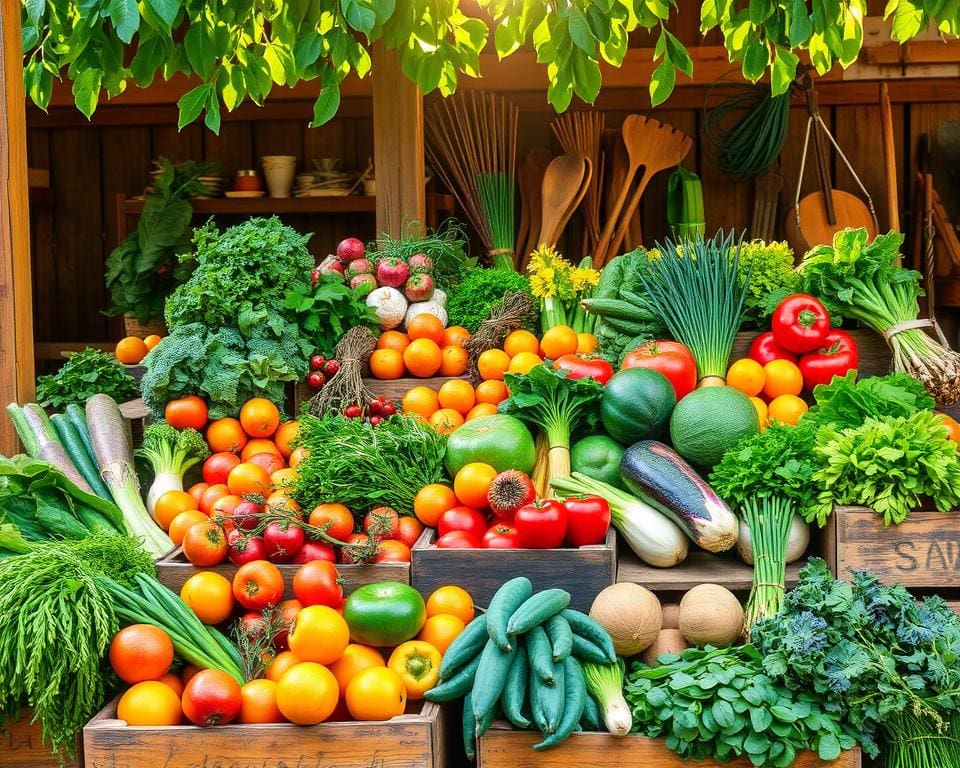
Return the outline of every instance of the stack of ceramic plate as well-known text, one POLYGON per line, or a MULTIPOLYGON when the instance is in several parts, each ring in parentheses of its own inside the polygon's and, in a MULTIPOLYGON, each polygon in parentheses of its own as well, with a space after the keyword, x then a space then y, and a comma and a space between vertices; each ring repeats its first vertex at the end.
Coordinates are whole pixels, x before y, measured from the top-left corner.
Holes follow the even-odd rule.
POLYGON ((198 181, 206 187, 208 191, 206 195, 202 195, 199 197, 222 197, 225 180, 222 176, 216 175, 210 175, 208 176, 202 176, 198 177, 198 181))
POLYGON ((354 185, 355 179, 355 174, 336 171, 315 171, 317 172, 298 175, 293 195, 300 197, 346 196, 354 185))

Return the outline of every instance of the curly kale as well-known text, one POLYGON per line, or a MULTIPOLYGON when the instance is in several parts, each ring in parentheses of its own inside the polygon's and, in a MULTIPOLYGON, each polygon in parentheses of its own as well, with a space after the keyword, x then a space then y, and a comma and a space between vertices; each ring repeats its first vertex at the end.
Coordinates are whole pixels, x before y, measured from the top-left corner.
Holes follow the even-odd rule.
POLYGON ((739 251, 739 263, 742 269, 741 284, 749 276, 748 292, 745 302, 745 309, 747 317, 755 321, 762 321, 767 319, 781 300, 795 290, 800 281, 800 277, 794 266, 794 252, 786 242, 765 242, 760 239, 741 244, 739 251), (776 297, 776 301, 771 300, 771 296, 776 297))
POLYGON ((60 410, 71 404, 83 405, 92 395, 100 393, 108 394, 120 404, 138 397, 137 382, 113 356, 89 346, 82 351, 72 355, 56 374, 38 376, 36 384, 36 399, 39 404, 60 410))
POLYGON ((508 269, 476 269, 469 271, 457 287, 453 289, 447 301, 448 325, 465 327, 470 333, 475 333, 483 321, 487 319, 493 306, 501 302, 506 291, 516 291, 530 293, 530 287, 526 277, 508 269))

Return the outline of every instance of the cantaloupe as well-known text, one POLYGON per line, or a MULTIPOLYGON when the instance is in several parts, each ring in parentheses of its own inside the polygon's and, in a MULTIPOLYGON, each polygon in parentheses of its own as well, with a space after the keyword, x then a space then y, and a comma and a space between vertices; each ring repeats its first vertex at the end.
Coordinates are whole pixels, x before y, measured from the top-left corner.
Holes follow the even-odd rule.
POLYGON ((701 647, 708 645, 719 647, 729 646, 737 640, 743 632, 744 616, 743 609, 738 599, 726 588, 716 584, 701 584, 688 591, 680 602, 678 620, 680 632, 690 645, 701 647))
POLYGON ((589 615, 608 631, 611 637, 617 654, 626 657, 634 656, 643 651, 653 643, 661 629, 661 609, 660 602, 654 594, 642 586, 631 583, 619 583, 610 586, 601 591, 593 602, 589 615))
POLYGON ((662 614, 661 629, 679 629, 679 604, 670 604, 662 606, 662 614))
POLYGON ((642 658, 643 662, 648 666, 653 667, 660 666, 657 660, 660 655, 668 653, 681 653, 689 647, 688 644, 679 630, 675 629, 662 629, 657 636, 653 644, 644 651, 642 658))

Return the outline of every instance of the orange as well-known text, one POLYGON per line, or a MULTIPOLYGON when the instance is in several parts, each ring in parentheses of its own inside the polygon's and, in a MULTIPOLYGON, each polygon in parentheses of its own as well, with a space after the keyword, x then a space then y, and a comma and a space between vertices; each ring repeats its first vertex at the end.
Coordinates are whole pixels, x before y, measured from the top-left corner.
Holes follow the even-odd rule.
POLYGON ((270 473, 260 465, 249 462, 244 462, 231 469, 226 481, 230 493, 240 496, 251 494, 266 494, 270 485, 270 473))
POLYGON ((465 623, 459 618, 451 614, 442 613, 431 616, 427 619, 417 638, 433 645, 441 654, 445 653, 450 644, 465 628, 465 623))
POLYGON ((439 372, 441 376, 461 376, 466 372, 469 359, 469 355, 463 347, 458 345, 450 345, 442 348, 441 353, 441 364, 439 372))
POLYGON ((117 706, 117 717, 131 726, 166 726, 179 725, 182 720, 182 712, 180 698, 169 686, 157 681, 139 682, 126 691, 121 697, 117 706))
POLYGON ((112 639, 109 652, 110 663, 114 671, 121 680, 131 684, 160 678, 168 672, 174 658, 174 647, 171 639, 163 629, 147 624, 134 624, 121 629, 112 639))
POLYGON ((464 423, 464 418, 459 412, 449 408, 441 408, 430 417, 429 423, 435 430, 441 434, 450 434, 464 423))
POLYGON ((358 644, 351 643, 344 651, 341 657, 331 665, 330 669, 338 683, 341 696, 345 695, 347 686, 352 678, 364 670, 371 667, 385 667, 385 662, 380 652, 373 648, 358 644))
POLYGON ((783 394, 774 398, 768 405, 768 415, 770 422, 779 421, 791 425, 796 425, 803 414, 807 412, 809 406, 799 397, 792 394, 783 394))
POLYGON ((174 545, 179 546, 182 544, 185 533, 194 524, 206 522, 209 518, 201 512, 195 509, 192 509, 181 512, 174 517, 169 527, 168 534, 174 545))
POLYGON ((240 454, 242 459, 245 463, 253 456, 262 453, 271 453, 278 456, 281 456, 280 450, 271 439, 250 439, 240 454))
POLYGON ((321 605, 313 605, 305 608, 298 613, 288 636, 288 644, 290 649, 299 659, 320 664, 331 664, 339 659, 349 642, 349 629, 342 615, 330 607, 321 605))
POLYGON ((765 381, 762 392, 769 398, 774 399, 783 394, 787 394, 796 396, 800 394, 803 388, 803 379, 799 367, 789 360, 777 359, 769 361, 764 367, 765 381))
POLYGON ((278 682, 285 672, 302 661, 291 651, 284 651, 277 654, 267 668, 265 672, 266 679, 276 682, 278 682))
POLYGON ((369 362, 371 373, 375 378, 382 380, 391 380, 403 377, 406 370, 402 353, 393 349, 377 349, 372 354, 369 362))
MULTIPOLYGON (((410 342, 412 343, 403 351, 403 361, 411 375, 421 378, 427 378, 433 376, 439 371, 442 361, 442 353, 437 343, 431 339, 425 338, 419 338, 410 342)), ((433 315, 418 315, 416 319, 424 316, 433 318, 433 315)))
POLYGON ((474 389, 468 381, 460 379, 444 382, 438 392, 438 399, 440 407, 454 410, 464 416, 475 404, 475 394, 474 389))
POLYGON ((182 696, 184 684, 179 675, 175 672, 169 672, 156 679, 157 681, 171 688, 178 697, 182 696))
POLYGON ((509 333, 503 343, 503 350, 511 358, 522 352, 527 352, 538 354, 540 349, 540 343, 535 335, 530 331, 523 329, 518 329, 509 333))
POLYGON ((300 422, 295 420, 291 420, 283 423, 279 426, 274 436, 274 441, 281 455, 285 459, 289 459, 294 449, 293 444, 299 434, 300 422))
POLYGON ((500 380, 486 380, 477 385, 476 390, 476 403, 488 403, 496 405, 509 397, 509 392, 505 383, 500 380))
POLYGON ((491 465, 479 462, 474 462, 466 465, 457 473, 454 482, 454 491, 461 504, 478 509, 483 509, 487 507, 487 491, 497 472, 491 465))
POLYGON ((462 346, 471 336, 470 332, 465 328, 461 326, 451 326, 444 330, 442 345, 443 347, 454 346, 462 346))
POLYGON ((243 428, 250 437, 257 438, 269 438, 274 434, 280 423, 280 412, 276 405, 266 398, 254 398, 244 403, 241 409, 239 418, 243 428))
POLYGON ((285 489, 290 490, 295 484, 299 477, 299 473, 294 468, 283 468, 275 471, 270 474, 270 483, 271 487, 281 490, 285 489))
POLYGON ((749 358, 744 358, 733 363, 727 371, 726 380, 727 385, 751 397, 759 395, 763 391, 766 380, 765 368, 756 361, 749 358))
POLYGON ((304 447, 297 447, 293 452, 289 458, 289 468, 296 468, 303 460, 309 456, 309 450, 304 447))
POLYGON ((426 526, 435 527, 444 512, 458 505, 458 500, 453 490, 445 485, 435 483, 424 486, 416 495, 414 501, 414 513, 418 520, 426 526))
POLYGON ((442 614, 447 614, 455 616, 465 624, 469 624, 475 616, 475 610, 471 595, 461 587, 450 585, 438 588, 430 595, 426 603, 426 611, 428 618, 442 614))
POLYGON ((502 381, 504 374, 508 369, 510 364, 510 358, 508 354, 502 350, 498 349, 491 349, 483 352, 477 359, 477 366, 480 376, 484 381, 493 379, 502 381))
POLYGON ((939 416, 947 430, 949 439, 954 442, 960 442, 960 423, 948 415, 943 413, 938 413, 935 415, 939 416))
POLYGON ((767 403, 760 398, 755 396, 749 398, 754 407, 757 412, 760 429, 762 431, 765 429, 768 423, 768 408, 767 403))
POLYGON ((348 684, 345 698, 350 713, 356 720, 367 721, 382 721, 404 714, 406 702, 406 691, 401 676, 387 667, 371 667, 357 674, 348 684))
POLYGON ((402 353, 410 342, 410 338, 404 333, 394 330, 390 330, 382 333, 377 342, 376 348, 379 350, 386 349, 395 350, 402 353))
POLYGON ((599 340, 595 335, 588 333, 577 333, 578 343, 576 352, 579 354, 590 354, 594 353, 599 345, 599 340))
POLYGON ((181 490, 171 490, 162 494, 157 501, 153 511, 153 515, 158 524, 165 530, 169 529, 171 523, 181 512, 197 509, 197 503, 189 493, 181 490))
POLYGON ((115 354, 118 361, 123 364, 128 365, 136 365, 140 363, 150 350, 141 338, 129 336, 122 339, 116 344, 115 354))
POLYGON ((210 571, 200 571, 189 578, 183 585, 180 592, 180 597, 187 606, 195 613, 202 623, 210 625, 222 624, 232 613, 234 602, 231 582, 220 574, 210 571))
POLYGON ((439 408, 439 401, 437 393, 433 390, 424 386, 417 386, 407 391, 402 398, 402 408, 405 413, 413 413, 418 415, 425 419, 429 419, 439 408))
POLYGON ((549 329, 543 336, 539 344, 543 357, 555 360, 565 354, 576 353, 579 341, 577 334, 573 329, 562 324, 549 329))
POLYGON ((263 679, 254 679, 241 687, 241 708, 236 722, 244 724, 277 723, 284 722, 285 719, 277 704, 277 683, 271 680, 263 679))
POLYGON ((526 374, 533 368, 543 363, 542 358, 531 352, 521 352, 511 358, 508 370, 509 373, 526 374))
POLYGON ((412 342, 419 339, 428 339, 439 345, 444 342, 444 324, 434 315, 427 313, 422 313, 413 317, 406 325, 406 332, 412 342))
POLYGON ((239 420, 232 418, 223 418, 211 422, 207 428, 206 439, 212 453, 221 452, 239 453, 244 448, 248 441, 248 437, 239 420))
POLYGON ((339 700, 339 689, 337 681, 333 674, 322 664, 311 662, 303 662, 289 669, 276 685, 276 702, 280 711, 290 722, 300 725, 314 725, 325 721, 334 711, 339 700))
POLYGON ((470 421, 474 419, 498 414, 498 410, 497 406, 491 403, 477 403, 467 414, 464 421, 470 421))
POLYGON ((152 350, 162 339, 161 335, 152 334, 145 337, 143 341, 148 350, 152 350))

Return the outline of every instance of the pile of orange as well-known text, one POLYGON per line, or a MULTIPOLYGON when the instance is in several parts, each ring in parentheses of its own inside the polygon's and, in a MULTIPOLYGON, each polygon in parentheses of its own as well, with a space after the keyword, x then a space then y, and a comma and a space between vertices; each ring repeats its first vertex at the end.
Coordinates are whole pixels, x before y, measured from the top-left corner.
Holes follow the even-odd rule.
POLYGON ((513 331, 506 337, 501 348, 488 350, 482 353, 477 360, 477 365, 481 378, 485 380, 503 380, 505 373, 524 374, 547 359, 554 360, 564 355, 576 353, 587 354, 593 352, 598 344, 597 338, 591 334, 577 333, 569 326, 555 326, 544 333, 540 340, 530 331, 523 329, 513 331))
POLYGON ((402 399, 402 408, 405 413, 415 414, 426 420, 438 431, 448 434, 467 421, 477 418, 497 414, 497 405, 508 397, 509 393, 503 380, 489 380, 481 382, 475 389, 466 379, 453 379, 443 383, 438 391, 422 385, 408 390, 402 399))
POLYGON ((783 359, 772 360, 763 365, 751 358, 744 358, 734 362, 728 370, 726 378, 727 385, 742 392, 748 396, 757 411, 761 429, 775 421, 790 425, 796 425, 803 414, 807 412, 809 406, 800 396, 803 390, 803 378, 799 367, 793 362, 783 359))
POLYGON ((407 324, 406 333, 394 330, 384 332, 378 340, 376 349, 370 359, 371 374, 377 379, 392 380, 408 375, 419 378, 427 378, 435 376, 462 376, 467 370, 468 355, 462 344, 471 336, 467 330, 458 326, 446 328, 436 316, 424 313, 416 316, 407 324))
POLYGON ((144 358, 161 340, 161 336, 153 334, 142 339, 135 336, 129 336, 125 337, 118 342, 115 349, 115 355, 118 361, 125 365, 139 365, 144 358))

